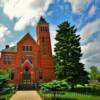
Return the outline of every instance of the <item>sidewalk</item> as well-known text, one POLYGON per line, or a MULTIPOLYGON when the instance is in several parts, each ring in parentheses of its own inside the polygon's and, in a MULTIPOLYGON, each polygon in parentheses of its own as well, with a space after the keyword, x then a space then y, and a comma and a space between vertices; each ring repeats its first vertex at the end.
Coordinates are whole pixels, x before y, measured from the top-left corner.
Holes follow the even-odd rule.
POLYGON ((38 94, 37 91, 17 91, 12 97, 10 100, 42 100, 38 94))

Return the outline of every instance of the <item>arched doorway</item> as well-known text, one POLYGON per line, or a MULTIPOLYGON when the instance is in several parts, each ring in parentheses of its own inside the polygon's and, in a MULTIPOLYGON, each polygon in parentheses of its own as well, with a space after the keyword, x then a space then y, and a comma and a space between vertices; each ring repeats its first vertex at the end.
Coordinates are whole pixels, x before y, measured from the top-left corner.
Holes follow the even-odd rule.
POLYGON ((31 82, 31 74, 29 68, 25 67, 25 68, 22 75, 22 82, 25 84, 30 84, 31 82))

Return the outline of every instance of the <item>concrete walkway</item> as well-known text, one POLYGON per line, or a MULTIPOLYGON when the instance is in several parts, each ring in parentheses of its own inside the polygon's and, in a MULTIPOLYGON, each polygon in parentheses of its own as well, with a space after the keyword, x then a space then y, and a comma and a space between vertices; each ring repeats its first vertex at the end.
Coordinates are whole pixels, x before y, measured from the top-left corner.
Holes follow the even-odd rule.
POLYGON ((10 100, 42 100, 36 91, 17 91, 12 97, 10 100))

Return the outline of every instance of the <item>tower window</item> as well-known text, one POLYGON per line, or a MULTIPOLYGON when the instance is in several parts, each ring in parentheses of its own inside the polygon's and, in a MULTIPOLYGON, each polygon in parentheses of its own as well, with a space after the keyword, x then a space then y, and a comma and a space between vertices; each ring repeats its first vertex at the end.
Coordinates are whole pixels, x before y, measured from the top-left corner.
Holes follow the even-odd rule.
POLYGON ((45 41, 45 39, 46 38, 42 37, 42 42, 43 52, 44 56, 46 53, 45 41))
POLYGON ((44 46, 45 44, 45 39, 46 38, 42 37, 42 42, 44 46))
POLYGON ((41 28, 41 33, 43 30, 41 26, 41 28))
POLYGON ((41 32, 48 32, 48 27, 45 27, 41 26, 40 28, 41 32))
POLYGON ((48 32, 48 28, 46 26, 45 31, 48 32))

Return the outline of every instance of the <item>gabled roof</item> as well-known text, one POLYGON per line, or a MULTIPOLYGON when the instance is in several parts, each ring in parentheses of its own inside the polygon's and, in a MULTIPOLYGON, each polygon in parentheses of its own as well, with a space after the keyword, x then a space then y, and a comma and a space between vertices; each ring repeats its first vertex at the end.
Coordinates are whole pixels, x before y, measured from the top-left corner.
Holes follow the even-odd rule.
POLYGON ((1 51, 3 52, 17 52, 17 47, 15 46, 7 48, 6 48, 1 51))
POLYGON ((18 43, 19 43, 26 37, 30 37, 36 45, 36 42, 33 38, 28 32, 18 43))
POLYGON ((39 21, 38 24, 48 24, 45 19, 41 16, 39 21))
MULTIPOLYGON (((11 46, 13 47, 6 48, 1 51, 2 52, 17 52, 17 46, 11 46)), ((36 42, 28 32, 18 43, 22 41, 22 39, 24 39, 26 37, 30 37, 32 39, 35 44, 36 42)))

